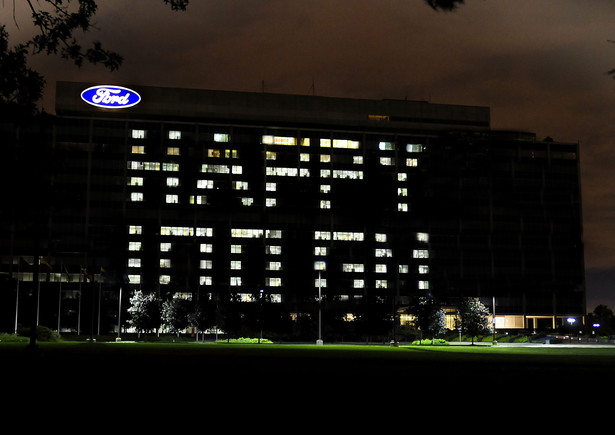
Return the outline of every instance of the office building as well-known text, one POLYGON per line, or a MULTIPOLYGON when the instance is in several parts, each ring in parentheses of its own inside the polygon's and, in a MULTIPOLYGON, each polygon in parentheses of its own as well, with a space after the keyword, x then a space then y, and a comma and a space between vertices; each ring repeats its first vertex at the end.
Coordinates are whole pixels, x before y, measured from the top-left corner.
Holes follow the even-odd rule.
MULTIPOLYGON (((477 296, 496 312, 497 328, 555 328, 567 317, 584 315, 584 278, 578 145, 536 139, 532 133, 492 131, 489 108, 400 100, 366 100, 278 94, 142 87, 94 87, 90 84, 62 82, 57 84, 56 115, 36 131, 36 140, 46 156, 40 164, 50 180, 37 215, 40 255, 53 269, 40 274, 39 287, 52 290, 41 297, 41 315, 52 328, 62 315, 69 329, 75 329, 75 304, 89 273, 109 300, 138 289, 166 296, 214 299, 231 294, 250 305, 266 295, 267 300, 284 307, 294 321, 313 311, 320 294, 327 300, 328 308, 349 321, 357 316, 357 307, 366 301, 400 313, 415 295, 432 295, 448 303, 461 296, 477 296), (71 316, 53 307, 72 300, 71 316)), ((32 228, 4 213, 5 231, 2 238, 3 266, 24 285, 33 280, 33 274, 19 269, 19 261, 36 264, 32 228)), ((113 329, 116 306, 114 301, 103 311, 103 330, 113 329)), ((15 148, 26 142, 23 132, 15 148)))

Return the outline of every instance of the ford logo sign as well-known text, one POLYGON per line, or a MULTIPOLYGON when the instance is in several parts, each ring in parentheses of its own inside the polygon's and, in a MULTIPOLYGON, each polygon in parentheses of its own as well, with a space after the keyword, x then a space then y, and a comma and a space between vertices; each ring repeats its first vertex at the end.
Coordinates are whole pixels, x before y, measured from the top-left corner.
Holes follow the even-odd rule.
POLYGON ((141 98, 139 94, 133 90, 121 86, 105 85, 101 85, 99 86, 94 86, 84 90, 81 94, 81 98, 87 103, 100 108, 115 109, 132 107, 140 102, 141 98))

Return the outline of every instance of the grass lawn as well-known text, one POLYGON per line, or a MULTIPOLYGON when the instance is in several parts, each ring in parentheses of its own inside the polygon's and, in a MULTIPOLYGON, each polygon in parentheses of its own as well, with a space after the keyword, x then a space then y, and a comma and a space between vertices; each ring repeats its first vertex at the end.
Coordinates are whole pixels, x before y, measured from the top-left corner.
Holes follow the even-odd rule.
POLYGON ((343 405, 354 419, 364 412, 404 413, 435 409, 439 413, 476 412, 476 406, 491 406, 497 403, 498 408, 514 409, 528 401, 551 405, 577 394, 597 388, 611 389, 615 382, 615 348, 565 347, 554 345, 534 347, 474 346, 388 346, 162 343, 104 343, 63 342, 59 343, 39 343, 37 355, 27 355, 25 344, 0 343, 0 366, 4 375, 3 388, 4 396, 52 404, 63 409, 78 407, 101 409, 125 406, 150 412, 170 404, 180 404, 189 409, 195 404, 210 404, 217 413, 226 406, 235 406, 275 415, 300 407, 313 406, 317 397, 318 407, 334 410, 343 405))

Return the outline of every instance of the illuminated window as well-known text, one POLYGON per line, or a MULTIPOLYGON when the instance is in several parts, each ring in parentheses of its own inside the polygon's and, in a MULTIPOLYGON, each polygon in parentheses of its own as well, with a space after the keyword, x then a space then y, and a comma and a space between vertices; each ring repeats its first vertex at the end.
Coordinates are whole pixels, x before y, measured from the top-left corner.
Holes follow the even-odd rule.
POLYGON ((263 230, 257 229, 244 229, 232 228, 231 231, 231 237, 240 238, 255 238, 262 237, 264 233, 263 230))
POLYGON ((214 142, 229 142, 230 138, 229 134, 221 133, 214 133, 214 142))
POLYGON ((211 173, 228 174, 230 173, 230 169, 228 165, 218 165, 202 164, 201 168, 201 172, 206 173, 211 173))
POLYGON ((241 286, 242 284, 242 282, 241 277, 232 276, 231 278, 230 276, 230 285, 233 286, 241 286))
POLYGON ((314 284, 315 287, 327 287, 327 279, 323 278, 316 278, 314 284))
POLYGON ((239 260, 232 260, 230 264, 231 271, 232 270, 238 270, 242 269, 242 262, 239 260))
POLYGON ((365 284, 363 279, 357 279, 353 280, 353 288, 364 288, 365 284))
POLYGON ((386 273, 387 271, 387 265, 385 264, 376 264, 375 267, 375 272, 378 273, 386 273))
POLYGON ((133 225, 129 226, 129 234, 142 234, 142 226, 140 225, 133 225))
POLYGON ((362 264, 342 263, 342 271, 345 272, 364 272, 364 265, 362 264))
POLYGON ((128 267, 134 267, 138 268, 141 267, 141 259, 139 258, 129 258, 128 261, 128 267))
POLYGON ((294 137, 277 136, 269 135, 262 135, 262 143, 269 145, 288 145, 292 146, 297 145, 297 139, 294 137))
POLYGON ((141 282, 140 275, 130 274, 129 273, 128 278, 130 283, 133 284, 138 284, 141 282))
POLYGON ((171 282, 171 278, 170 275, 160 275, 159 278, 159 283, 163 285, 167 285, 168 284, 171 282))
POLYGON ((167 177, 166 183, 167 187, 178 187, 179 185, 179 178, 175 177, 167 177))
POLYGON ((160 267, 163 268, 170 268, 171 266, 171 260, 169 259, 160 259, 160 267))
POLYGON ((352 149, 358 149, 360 145, 358 141, 356 141, 345 139, 320 139, 320 146, 329 148, 331 147, 335 148, 352 149))
POLYGON ((345 170, 334 170, 333 173, 333 178, 348 179, 363 179, 363 171, 345 170))
POLYGON ((407 195, 407 188, 398 188, 397 190, 398 196, 401 196, 406 197, 407 195))
POLYGON ((282 231, 280 230, 267 230, 266 232, 266 236, 267 238, 278 239, 282 238, 282 231))
POLYGON ((386 166, 390 166, 394 164, 393 158, 389 157, 380 157, 380 159, 379 160, 381 165, 386 166))
POLYGON ((407 144, 406 147, 406 151, 414 153, 415 152, 422 152, 423 150, 423 145, 421 144, 407 144))
POLYGON ((330 240, 331 238, 331 233, 328 231, 314 231, 314 239, 317 240, 330 240))
POLYGON ((320 256, 324 256, 328 255, 328 247, 325 247, 318 246, 314 247, 314 255, 320 256))
POLYGON ((131 133, 131 137, 134 139, 144 139, 146 135, 145 130, 141 130, 133 129, 131 133))
POLYGON ((331 162, 331 155, 329 154, 324 154, 320 155, 320 162, 323 163, 327 163, 331 162))
POLYGON ((213 245, 209 243, 204 243, 200 244, 200 252, 206 253, 210 253, 213 252, 213 245))
POLYGON ((418 273, 421 274, 428 274, 429 272, 429 266, 427 265, 419 265, 418 268, 418 273))
POLYGON ((203 205, 208 203, 208 197, 205 195, 191 195, 190 198, 190 204, 192 205, 196 204, 199 205, 203 205))
POLYGON ((168 138, 171 140, 177 140, 181 139, 181 131, 172 130, 168 132, 168 138))
POLYGON ((331 201, 329 200, 320 200, 320 208, 323 209, 330 209, 331 207, 331 201))
POLYGON ((248 190, 248 182, 244 181, 233 181, 232 184, 232 188, 236 190, 248 190))
POLYGON ((243 206, 249 206, 253 205, 254 201, 254 198, 248 197, 244 197, 240 198, 240 199, 243 206))
POLYGON ((282 269, 282 263, 278 261, 267 262, 266 268, 267 270, 278 271, 282 269))
POLYGON ((145 154, 145 147, 141 145, 140 146, 134 145, 131 148, 131 152, 134 154, 145 154))
POLYGON ((329 193, 331 190, 331 186, 329 185, 320 185, 320 192, 323 193, 329 193))
POLYGON ((242 253, 242 245, 234 244, 232 244, 231 247, 231 253, 238 254, 242 253))
POLYGON ((429 282, 427 281, 418 281, 418 288, 421 289, 429 289, 429 282))
POLYGON ((212 269, 213 265, 213 264, 212 260, 200 260, 199 265, 200 269, 212 269))
POLYGON ((363 156, 353 156, 353 164, 363 164, 363 156))
POLYGON ((266 151, 266 160, 276 160, 277 158, 277 153, 272 151, 266 151))
POLYGON ((167 155, 179 156, 180 154, 180 148, 178 147, 167 147, 167 155))
POLYGON ((265 250, 266 254, 275 255, 281 255, 282 253, 282 247, 278 245, 267 245, 265 248, 265 250))
POLYGON ((160 235, 167 236, 192 236, 194 233, 194 229, 191 227, 181 227, 165 226, 161 226, 160 235))
POLYGON ((163 171, 168 171, 175 172, 179 171, 179 164, 177 163, 163 163, 162 168, 163 171))
POLYGON ((242 174, 242 166, 233 165, 231 169, 231 172, 234 174, 242 174))
POLYGON ((388 288, 388 281, 386 280, 376 280, 375 282, 376 288, 382 289, 384 288, 388 288))
POLYGON ((271 277, 267 278, 267 286, 272 287, 280 287, 282 284, 282 279, 278 277, 271 277))
POLYGON ((213 283, 212 277, 210 276, 200 276, 199 279, 200 286, 201 285, 211 286, 213 283))
POLYGON ((398 211, 403 212, 408 212, 409 208, 407 203, 398 203, 398 211))
POLYGON ((327 169, 321 169, 320 172, 320 177, 323 178, 329 178, 331 175, 331 170, 327 169))
POLYGON ((212 189, 214 188, 214 184, 213 180, 197 180, 197 188, 204 189, 212 189))
POLYGON ((387 240, 387 235, 382 233, 377 233, 376 232, 375 237, 376 242, 386 242, 387 240))
POLYGON ((379 142, 379 146, 378 144, 379 150, 394 150, 394 144, 391 142, 379 142))
POLYGON ((131 201, 136 202, 138 202, 143 201, 144 197, 143 193, 141 192, 131 192, 131 201))
POLYGON ((197 227, 196 231, 196 235, 200 237, 212 237, 213 235, 213 228, 209 228, 197 227))
POLYGON ((141 242, 133 241, 129 242, 128 250, 130 251, 140 251, 142 246, 141 242))
POLYGON ((238 152, 237 150, 233 149, 232 150, 226 149, 225 152, 225 157, 227 158, 231 158, 235 159, 239 157, 238 152))
POLYGON ((429 237, 428 233, 419 232, 418 234, 417 232, 417 240, 421 242, 427 242, 429 241, 429 237))
POLYGON ((167 194, 165 199, 166 203, 172 203, 174 204, 179 202, 178 195, 174 194, 167 194))
POLYGON ((300 161, 305 162, 309 162, 310 160, 310 155, 306 153, 300 153, 300 161))
POLYGON ((429 258, 429 254, 428 250, 424 250, 416 249, 417 250, 413 250, 413 258, 429 258))
POLYGON ((133 186, 143 186, 143 177, 130 177, 128 183, 128 185, 133 186))
POLYGON ((409 271, 409 266, 405 264, 400 264, 398 267, 398 272, 401 273, 408 273, 409 271))
POLYGON ((413 167, 419 166, 418 165, 418 159, 414 158, 410 158, 406 159, 406 166, 413 167))
POLYGON ((269 176, 289 176, 294 177, 298 175, 298 170, 297 168, 285 167, 267 167, 266 170, 266 174, 269 176))
POLYGON ((392 257, 392 250, 390 249, 377 248, 376 250, 375 248, 375 256, 378 257, 392 257))
POLYGON ((361 232, 334 232, 333 234, 333 238, 334 240, 343 241, 363 241, 365 235, 361 232))
POLYGON ((277 204, 277 199, 275 198, 267 198, 266 197, 265 202, 266 207, 275 207, 277 204))
POLYGON ((172 244, 168 242, 161 242, 160 245, 160 251, 163 252, 167 252, 171 251, 172 247, 172 244))
POLYGON ((267 182, 266 185, 266 191, 276 191, 277 189, 277 183, 273 182, 267 182))

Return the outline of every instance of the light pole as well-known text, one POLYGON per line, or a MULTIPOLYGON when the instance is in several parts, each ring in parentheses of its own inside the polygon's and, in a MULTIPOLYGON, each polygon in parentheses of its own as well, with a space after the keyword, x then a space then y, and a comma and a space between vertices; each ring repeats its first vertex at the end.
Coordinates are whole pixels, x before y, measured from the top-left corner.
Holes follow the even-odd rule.
POLYGON ((321 275, 321 271, 326 269, 326 263, 323 261, 315 261, 314 266, 315 269, 318 270, 318 299, 319 303, 318 324, 318 338, 316 344, 319 345, 323 345, 322 335, 322 318, 321 320, 322 314, 322 294, 321 275))

